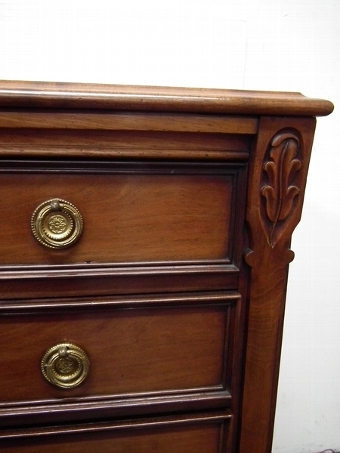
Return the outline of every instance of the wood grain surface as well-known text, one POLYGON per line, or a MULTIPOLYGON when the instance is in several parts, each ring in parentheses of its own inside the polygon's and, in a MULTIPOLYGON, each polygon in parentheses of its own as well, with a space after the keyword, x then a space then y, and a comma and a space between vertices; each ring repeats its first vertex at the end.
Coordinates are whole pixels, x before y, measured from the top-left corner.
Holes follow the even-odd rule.
POLYGON ((143 111, 195 112, 206 113, 220 113, 245 115, 254 114, 271 115, 300 115, 304 116, 327 115, 332 112, 333 106, 331 102, 323 100, 307 98, 299 93, 234 90, 206 89, 159 87, 86 84, 3 81, 0 85, 0 106, 6 107, 61 108, 67 109, 71 108, 128 110, 143 111))
POLYGON ((334 106, 329 101, 307 98, 298 93, 95 85, 4 81, 0 83, 0 208, 2 216, 0 234, 0 364, 0 450, 5 452, 36 453, 56 450, 68 453, 108 452, 155 453, 271 453, 288 269, 294 255, 290 248, 292 232, 300 219, 316 116, 330 114, 334 106), (32 213, 39 204, 51 198, 63 198, 76 206, 84 217, 84 231, 79 241, 66 250, 45 249, 33 236, 30 225, 32 213), (83 384, 69 392, 53 387, 43 379, 39 364, 45 349, 65 340, 86 349, 91 361, 90 374, 83 384))
POLYGON ((205 453, 219 453, 229 444, 228 436, 231 426, 230 420, 233 418, 228 414, 211 413, 203 414, 197 415, 143 419, 132 421, 119 421, 115 423, 97 424, 69 427, 62 426, 49 429, 32 429, 31 433, 23 432, 7 432, 7 440, 0 437, 2 451, 9 453, 19 452, 24 453, 46 453, 54 449, 68 453, 76 453, 80 451, 90 453, 97 449, 104 453, 114 452, 123 453, 129 452, 134 453, 192 453, 200 452, 205 453))
POLYGON ((134 174, 134 170, 127 174, 105 175, 93 175, 63 174, 62 170, 56 174, 16 174, 0 175, 1 194, 1 209, 4 214, 4 222, 0 232, 1 250, 0 263, 5 264, 64 264, 68 263, 182 261, 212 259, 230 259, 233 234, 232 202, 234 197, 233 175, 178 175, 175 168, 164 175, 134 174), (68 201, 77 207, 84 219, 84 229, 81 240, 66 250, 53 250, 42 246, 35 239, 31 231, 30 223, 33 212, 43 201, 58 198, 68 201))

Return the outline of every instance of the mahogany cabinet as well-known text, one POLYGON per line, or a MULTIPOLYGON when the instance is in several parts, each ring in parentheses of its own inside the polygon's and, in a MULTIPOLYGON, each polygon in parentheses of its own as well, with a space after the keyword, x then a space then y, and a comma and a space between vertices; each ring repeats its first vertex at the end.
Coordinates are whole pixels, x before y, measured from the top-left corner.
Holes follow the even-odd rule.
POLYGON ((0 82, 0 197, 1 209, 0 248, 0 451, 21 453, 59 451, 66 453, 90 452, 173 453, 269 453, 271 446, 288 266, 294 255, 289 248, 291 235, 300 218, 316 116, 329 114, 333 107, 331 102, 306 98, 299 94, 283 93, 20 82, 0 82))

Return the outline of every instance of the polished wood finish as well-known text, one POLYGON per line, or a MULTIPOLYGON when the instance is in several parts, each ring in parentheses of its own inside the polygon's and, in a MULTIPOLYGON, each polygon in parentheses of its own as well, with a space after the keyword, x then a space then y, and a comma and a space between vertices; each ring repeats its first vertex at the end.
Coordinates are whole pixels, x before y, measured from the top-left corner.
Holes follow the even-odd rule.
POLYGON ((0 439, 2 451, 28 453, 56 449, 71 453, 93 451, 244 453, 270 453, 273 427, 288 266, 294 253, 289 249, 292 232, 300 219, 316 116, 329 114, 333 109, 331 102, 306 98, 296 93, 281 93, 21 82, 0 82, 0 179, 2 223, 0 234, 0 341, 5 346, 0 352, 0 439), (67 249, 51 250, 38 243, 31 230, 31 215, 37 206, 51 198, 65 199, 77 207, 85 220, 81 239, 67 249), (73 343, 84 349, 90 359, 90 371, 81 386, 67 390, 53 387, 42 377, 40 361, 46 349, 62 342, 73 343))
POLYGON ((64 129, 61 134, 59 129, 5 128, 2 131, 2 148, 4 155, 22 157, 27 155, 45 157, 64 157, 66 148, 68 156, 81 157, 85 155, 89 157, 106 158, 114 157, 118 159, 125 158, 145 158, 161 160, 171 159, 180 160, 222 160, 245 161, 249 158, 249 152, 252 135, 211 133, 169 132, 131 131, 127 133, 119 130, 109 131, 98 130, 64 129), (97 146, 100 140, 101 146, 97 146))
MULTIPOLYGON (((20 309, 21 314, 3 318, 0 341, 8 345, 2 357, 2 385, 0 391, 0 418, 4 419, 15 403, 17 414, 27 412, 34 406, 36 412, 39 405, 45 408, 50 407, 50 413, 55 421, 53 411, 59 399, 77 397, 78 403, 86 404, 89 399, 98 405, 105 398, 105 404, 118 410, 123 402, 126 407, 147 396, 168 398, 172 395, 182 395, 182 399, 190 400, 194 394, 209 397, 211 406, 214 395, 218 406, 220 397, 228 399, 236 376, 231 374, 233 353, 236 331, 235 327, 237 308, 241 296, 234 291, 223 294, 217 293, 195 295, 159 296, 155 298, 140 297, 135 299, 125 298, 108 299, 93 301, 84 300, 66 310, 57 304, 41 306, 32 313, 32 307, 28 304, 20 309), (61 341, 81 345, 90 358, 91 365, 89 376, 81 387, 69 390, 54 388, 44 381, 36 362, 38 352, 42 355, 47 348, 61 341), (18 342, 18 338, 30 338, 28 349, 18 342), (96 311, 92 308, 96 302, 96 311), (40 331, 39 335, 31 334, 40 331)), ((157 412, 158 400, 153 410, 157 412)), ((60 415, 62 422, 66 413, 60 415)), ((45 422, 50 414, 45 414, 45 422)), ((12 413, 12 422, 15 417, 12 413)))
POLYGON ((217 453, 225 449, 228 445, 227 439, 231 418, 230 413, 220 414, 215 413, 190 416, 164 417, 160 419, 143 419, 128 421, 120 421, 108 424, 101 423, 91 427, 78 425, 70 428, 64 427, 57 429, 49 428, 33 429, 29 432, 5 433, 0 436, 1 447, 3 452, 11 453, 15 452, 26 453, 46 453, 54 449, 68 453, 75 453, 80 452, 91 453, 95 450, 103 452, 109 452, 113 451, 123 453, 128 451, 132 453, 148 452, 159 453, 194 453, 198 451, 205 453, 217 453))
POLYGON ((142 111, 177 112, 189 112, 239 115, 265 115, 314 116, 328 115, 333 110, 333 106, 329 101, 307 98, 298 93, 267 92, 234 90, 159 87, 86 84, 2 81, 0 85, 0 105, 7 107, 74 109, 104 109, 142 111))
POLYGON ((249 451, 255 439, 259 444, 259 451, 270 451, 273 426, 284 312, 285 290, 287 282, 288 264, 293 260, 294 254, 289 248, 291 235, 300 218, 312 144, 312 136, 315 126, 315 119, 304 119, 262 118, 254 154, 250 163, 250 175, 247 213, 246 217, 251 230, 250 251, 246 255, 246 261, 251 268, 250 283, 249 325, 246 352, 245 378, 243 408, 243 429, 241 439, 240 451, 249 451), (253 186, 262 187, 262 182, 275 191, 273 198, 265 199, 265 189, 254 191, 253 186), (273 172, 268 179, 268 161, 273 172))
POLYGON ((84 167, 83 174, 70 170, 68 175, 65 165, 58 174, 40 173, 33 168, 28 174, 0 174, 0 182, 3 199, 2 206, 6 213, 6 220, 0 232, 0 240, 3 245, 3 253, 0 259, 1 264, 33 264, 109 262, 128 262, 181 261, 230 259, 234 242, 231 209, 237 195, 234 189, 237 172, 216 169, 174 166, 167 165, 157 168, 144 167, 120 168, 116 164, 112 169, 113 175, 101 174, 87 174, 84 167), (84 231, 77 246, 58 252, 37 247, 27 222, 39 204, 52 198, 59 198, 69 201, 78 208, 84 220, 84 231), (214 228, 214 235, 209 234, 214 228))
POLYGON ((190 115, 176 114, 172 115, 166 114, 123 114, 117 113, 113 114, 105 113, 55 113, 49 116, 48 112, 22 112, 18 113, 10 112, 2 112, 0 116, 0 127, 9 128, 35 128, 44 129, 59 128, 77 130, 85 128, 89 130, 104 130, 153 131, 189 132, 208 133, 217 133, 254 134, 257 129, 257 120, 254 118, 241 118, 218 115, 213 118, 207 115, 190 115))

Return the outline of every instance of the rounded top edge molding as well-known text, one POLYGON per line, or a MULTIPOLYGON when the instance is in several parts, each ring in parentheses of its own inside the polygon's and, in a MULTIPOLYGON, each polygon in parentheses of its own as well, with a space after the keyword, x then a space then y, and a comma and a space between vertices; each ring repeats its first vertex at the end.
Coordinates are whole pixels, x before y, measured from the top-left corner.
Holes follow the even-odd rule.
POLYGON ((259 115, 314 116, 325 116, 333 112, 334 106, 329 100, 309 98, 299 93, 287 92, 218 89, 200 88, 164 87, 95 84, 55 82, 0 81, 0 107, 28 108, 32 107, 50 109, 56 108, 73 109, 94 109, 113 110, 150 111, 180 113, 206 113, 240 115, 238 114, 259 115))

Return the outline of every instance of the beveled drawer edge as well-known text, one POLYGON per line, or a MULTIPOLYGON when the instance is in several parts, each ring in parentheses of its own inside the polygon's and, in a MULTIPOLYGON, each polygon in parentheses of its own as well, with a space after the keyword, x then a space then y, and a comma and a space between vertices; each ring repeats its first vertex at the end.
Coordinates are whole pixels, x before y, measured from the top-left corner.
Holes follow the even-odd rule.
POLYGON ((0 314, 14 313, 19 312, 23 315, 23 310, 30 312, 34 311, 47 310, 58 311, 72 308, 77 310, 86 308, 90 309, 103 308, 124 308, 137 307, 141 308, 157 306, 167 306, 210 305, 229 304, 240 299, 241 295, 236 291, 209 291, 205 292, 200 292, 164 294, 137 296, 117 296, 95 297, 61 298, 57 298, 53 300, 50 298, 24 300, 8 301, 4 300, 0 302, 0 314))
POLYGON ((76 268, 70 273, 65 269, 59 273, 49 273, 45 267, 43 271, 34 272, 30 269, 19 269, 0 273, 0 300, 47 298, 53 296, 53 299, 64 297, 108 296, 113 295, 144 294, 188 292, 235 290, 238 286, 240 271, 234 266, 223 265, 189 269, 185 267, 181 269, 177 268, 163 269, 161 273, 153 267, 150 274, 146 268, 134 269, 131 273, 131 269, 110 270, 103 267, 103 271, 91 269, 88 273, 76 268))
POLYGON ((24 156, 19 159, 13 157, 7 156, 1 159, 0 174, 9 174, 13 173, 24 174, 57 174, 61 173, 66 174, 123 175, 121 174, 138 175, 208 175, 235 176, 241 169, 245 168, 245 162, 213 162, 195 161, 191 160, 187 161, 165 161, 158 159, 151 160, 135 159, 133 161, 94 158, 90 159, 86 157, 82 153, 83 159, 78 159, 66 160, 64 154, 62 157, 48 158, 32 158, 24 156))
POLYGON ((124 420, 119 420, 108 422, 87 423, 70 425, 33 427, 28 430, 20 428, 12 430, 8 430, 0 431, 0 439, 6 439, 29 438, 40 436, 76 434, 81 434, 91 432, 97 432, 149 428, 167 426, 171 426, 181 424, 206 423, 219 422, 223 423, 225 421, 231 420, 233 416, 230 410, 225 411, 209 412, 186 415, 167 415, 156 418, 155 417, 124 420))
MULTIPOLYGON (((181 389, 176 389, 138 392, 109 394, 110 395, 83 396, 77 397, 77 406, 95 406, 99 405, 104 406, 113 402, 121 403, 132 402, 148 399, 148 401, 155 402, 164 401, 168 399, 172 401, 186 399, 199 399, 197 398, 209 399, 217 397, 230 400, 231 396, 230 390, 224 388, 222 384, 215 384, 215 385, 181 389)), ((61 399, 59 398, 44 400, 10 401, 0 402, 0 414, 10 408, 15 411, 27 406, 33 407, 46 408, 51 406, 60 405, 62 402, 63 407, 74 406, 74 397, 69 398, 65 397, 61 399)))
POLYGON ((180 264, 172 263, 161 265, 159 262, 158 265, 147 264, 143 265, 115 264, 90 264, 58 265, 10 265, 0 266, 0 280, 34 279, 59 278, 76 278, 122 276, 151 275, 162 275, 167 274, 171 275, 180 274, 217 273, 235 273, 239 272, 238 267, 226 260, 221 262, 209 261, 199 264, 180 264))
MULTIPOLYGON (((171 159, 175 160, 184 159, 188 161, 200 160, 205 161, 238 162, 247 161, 249 158, 249 152, 245 150, 236 151, 227 149, 223 150, 198 150, 193 151, 184 149, 180 149, 162 150, 162 154, 158 149, 141 149, 113 147, 103 147, 99 148, 87 146, 69 146, 68 154, 75 158, 84 157, 85 153, 87 157, 100 158, 107 158, 111 157, 117 160, 129 158, 138 159, 154 159, 163 160, 171 159)), ((1 144, 1 149, 4 156, 13 157, 23 157, 21 156, 36 158, 40 156, 55 158, 63 157, 65 152, 65 146, 41 146, 25 145, 23 152, 23 147, 6 145, 1 144)))
POLYGON ((101 419, 109 417, 135 416, 142 415, 199 410, 226 409, 230 406, 231 398, 229 391, 225 390, 218 390, 220 391, 199 392, 174 395, 161 395, 145 398, 145 396, 126 398, 109 398, 90 401, 77 399, 76 403, 73 398, 70 402, 60 402, 60 399, 49 404, 43 401, 38 404, 34 401, 19 405, 5 404, 0 404, 0 416, 1 426, 5 427, 16 426, 23 424, 27 424, 46 423, 47 420, 51 423, 62 421, 86 420, 96 418, 101 419))

